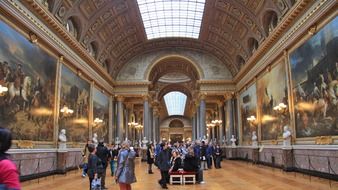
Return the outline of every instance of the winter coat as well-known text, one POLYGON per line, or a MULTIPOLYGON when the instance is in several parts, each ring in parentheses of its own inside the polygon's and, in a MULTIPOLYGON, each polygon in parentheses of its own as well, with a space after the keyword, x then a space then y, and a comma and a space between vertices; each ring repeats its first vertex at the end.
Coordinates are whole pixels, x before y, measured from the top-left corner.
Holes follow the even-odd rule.
POLYGON ((162 150, 159 155, 158 158, 158 166, 161 171, 169 171, 170 167, 171 167, 170 164, 171 152, 169 148, 165 149, 167 150, 162 150))
POLYGON ((153 164, 154 162, 154 153, 152 150, 152 154, 149 147, 147 150, 147 163, 149 164, 153 164))
POLYGON ((100 158, 103 164, 104 168, 106 168, 108 164, 109 152, 108 148, 103 145, 103 143, 99 143, 97 147, 96 148, 97 152, 96 150, 96 155, 100 158))
POLYGON ((194 172, 199 170, 198 158, 194 156, 188 155, 187 154, 184 160, 184 164, 183 167, 184 171, 194 171, 194 172))
POLYGON ((173 159, 171 164, 172 166, 172 171, 171 169, 172 172, 177 171, 178 171, 178 169, 182 168, 182 159, 179 157, 173 159))
POLYGON ((135 169, 135 163, 136 152, 131 150, 125 149, 121 149, 121 150, 119 153, 117 160, 117 168, 115 174, 118 183, 124 183, 129 184, 134 183, 136 182, 135 169))
POLYGON ((93 155, 95 154, 90 154, 88 158, 88 168, 87 173, 89 178, 94 178, 94 175, 97 174, 98 174, 98 178, 101 174, 102 176, 103 169, 103 165, 101 161, 98 157, 99 156, 93 155))

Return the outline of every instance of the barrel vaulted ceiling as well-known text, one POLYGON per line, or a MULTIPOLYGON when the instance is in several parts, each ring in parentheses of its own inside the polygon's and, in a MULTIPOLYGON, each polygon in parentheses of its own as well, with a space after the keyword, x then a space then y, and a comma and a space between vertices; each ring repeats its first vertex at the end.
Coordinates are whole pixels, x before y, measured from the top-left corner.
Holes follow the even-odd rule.
POLYGON ((294 4, 295 0, 206 0, 199 39, 185 38, 163 38, 148 40, 145 31, 138 5, 137 0, 48 0, 48 9, 57 19, 60 23, 66 26, 83 47, 87 49, 96 60, 104 67, 106 67, 110 75, 115 78, 123 65, 136 56, 148 52, 159 50, 175 48, 188 49, 211 54, 218 58, 221 62, 225 64, 234 77, 245 63, 278 23, 294 4))

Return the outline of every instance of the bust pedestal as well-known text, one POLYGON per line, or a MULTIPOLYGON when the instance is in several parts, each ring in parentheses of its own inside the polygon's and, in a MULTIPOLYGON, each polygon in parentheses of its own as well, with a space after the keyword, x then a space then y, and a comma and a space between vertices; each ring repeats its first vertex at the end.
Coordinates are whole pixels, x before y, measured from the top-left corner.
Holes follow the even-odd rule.
POLYGON ((293 153, 291 145, 290 147, 286 147, 282 148, 283 152, 282 156, 283 166, 283 170, 286 171, 292 171, 293 169, 293 153))
POLYGON ((226 158, 231 160, 232 159, 236 159, 237 157, 237 148, 232 146, 231 147, 229 146, 227 147, 226 148, 226 158))
POLYGON ((67 155, 68 151, 65 149, 58 149, 57 154, 57 162, 56 173, 61 174, 65 174, 67 170, 67 155))
POLYGON ((141 161, 147 161, 147 149, 141 148, 141 161))
POLYGON ((257 146, 255 147, 253 147, 252 150, 252 160, 253 164, 257 164, 259 161, 259 147, 257 146))

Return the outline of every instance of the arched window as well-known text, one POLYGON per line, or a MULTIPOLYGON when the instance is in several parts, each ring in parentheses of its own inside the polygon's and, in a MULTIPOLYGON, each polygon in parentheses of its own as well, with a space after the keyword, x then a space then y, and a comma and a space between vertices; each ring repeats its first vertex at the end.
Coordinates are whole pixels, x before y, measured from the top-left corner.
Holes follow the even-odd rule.
POLYGON ((87 51, 88 49, 88 51, 91 56, 96 57, 97 51, 97 46, 95 42, 91 42, 88 46, 87 51))
POLYGON ((111 61, 108 59, 106 59, 103 64, 103 68, 108 72, 106 73, 110 73, 110 69, 111 61))
POLYGON ((239 70, 240 69, 244 66, 245 62, 245 61, 242 56, 238 55, 237 54, 236 61, 237 64, 239 70))
POLYGON ((254 38, 249 38, 248 40, 248 44, 249 52, 254 53, 258 48, 258 41, 254 38))
POLYGON ((277 26, 278 22, 278 17, 276 12, 274 11, 268 11, 264 14, 263 19, 263 26, 266 33, 267 34, 271 33, 276 26, 277 26))
POLYGON ((67 20, 66 27, 67 31, 72 34, 75 38, 78 38, 78 26, 75 21, 73 17, 71 17, 67 20))

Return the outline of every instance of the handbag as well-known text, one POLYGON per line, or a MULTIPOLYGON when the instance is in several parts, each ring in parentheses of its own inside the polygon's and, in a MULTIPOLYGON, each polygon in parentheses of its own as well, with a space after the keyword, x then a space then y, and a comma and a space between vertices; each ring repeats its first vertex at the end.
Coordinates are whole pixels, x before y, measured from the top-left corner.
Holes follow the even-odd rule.
POLYGON ((91 185, 91 189, 94 190, 101 190, 101 178, 95 178, 97 179, 93 179, 91 185))

